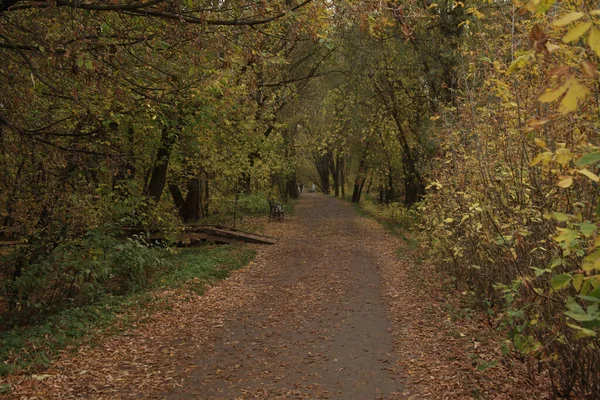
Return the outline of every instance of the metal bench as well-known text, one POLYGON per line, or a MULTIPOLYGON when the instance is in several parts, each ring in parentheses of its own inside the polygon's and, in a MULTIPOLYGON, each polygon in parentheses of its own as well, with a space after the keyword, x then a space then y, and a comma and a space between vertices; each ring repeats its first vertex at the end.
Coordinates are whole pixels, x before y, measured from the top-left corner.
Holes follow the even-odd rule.
POLYGON ((282 205, 272 200, 269 200, 270 211, 269 214, 269 221, 270 223, 272 218, 273 219, 278 218, 280 222, 283 221, 284 217, 284 210, 282 205))

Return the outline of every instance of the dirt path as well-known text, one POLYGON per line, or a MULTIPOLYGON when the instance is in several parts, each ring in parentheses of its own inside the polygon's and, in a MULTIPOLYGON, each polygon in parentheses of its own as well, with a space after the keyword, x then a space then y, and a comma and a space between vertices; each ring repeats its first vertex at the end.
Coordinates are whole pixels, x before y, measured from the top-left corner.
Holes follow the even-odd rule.
POLYGON ((168 399, 225 399, 263 397, 362 399, 384 399, 397 398, 401 388, 394 370, 397 360, 394 354, 390 320, 380 287, 379 266, 367 234, 357 226, 355 213, 347 204, 322 196, 306 194, 296 210, 294 220, 287 229, 281 231, 283 237, 277 245, 263 251, 259 262, 269 266, 260 274, 246 274, 244 283, 253 289, 257 296, 255 301, 227 318, 223 335, 202 358, 197 360, 197 367, 182 388, 169 395, 168 399))

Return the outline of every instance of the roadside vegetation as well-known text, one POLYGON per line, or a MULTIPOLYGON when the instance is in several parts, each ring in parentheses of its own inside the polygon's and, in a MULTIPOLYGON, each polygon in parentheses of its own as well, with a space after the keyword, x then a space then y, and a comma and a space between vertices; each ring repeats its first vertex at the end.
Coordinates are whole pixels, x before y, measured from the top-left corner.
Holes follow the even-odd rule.
MULTIPOLYGON (((204 246, 206 247, 173 250, 157 249, 153 251, 154 262, 159 264, 160 268, 152 269, 158 264, 142 264, 147 260, 140 260, 137 265, 144 267, 144 279, 138 279, 127 293, 108 293, 96 294, 97 300, 86 305, 67 307, 55 313, 44 312, 44 318, 27 325, 20 325, 0 332, 0 375, 26 371, 32 373, 50 365, 55 356, 65 349, 74 349, 83 342, 92 342, 103 336, 117 333, 134 324, 142 323, 150 318, 154 312, 167 308, 169 304, 169 296, 163 293, 169 290, 182 290, 201 295, 205 287, 219 280, 227 278, 232 271, 246 266, 252 259, 255 252, 249 248, 236 246, 204 246)), ((147 257, 148 250, 139 248, 143 257, 147 257)), ((132 259, 123 261, 130 265, 132 259)))

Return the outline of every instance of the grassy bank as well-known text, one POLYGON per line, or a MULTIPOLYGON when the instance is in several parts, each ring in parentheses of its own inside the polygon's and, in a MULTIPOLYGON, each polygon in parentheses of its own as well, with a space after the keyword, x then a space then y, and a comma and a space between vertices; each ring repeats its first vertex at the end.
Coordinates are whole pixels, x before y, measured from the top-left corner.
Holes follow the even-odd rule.
POLYGON ((99 337, 116 333, 136 322, 141 322, 153 313, 167 306, 169 301, 159 295, 161 290, 179 288, 201 293, 207 284, 227 278, 232 270, 241 268, 248 264, 256 252, 244 246, 206 246, 204 247, 171 251, 166 250, 161 254, 163 268, 149 281, 148 285, 134 293, 120 296, 108 295, 88 306, 66 309, 49 317, 38 325, 17 327, 0 333, 0 376, 20 372, 34 372, 48 366, 60 352, 86 342, 93 341, 99 337))

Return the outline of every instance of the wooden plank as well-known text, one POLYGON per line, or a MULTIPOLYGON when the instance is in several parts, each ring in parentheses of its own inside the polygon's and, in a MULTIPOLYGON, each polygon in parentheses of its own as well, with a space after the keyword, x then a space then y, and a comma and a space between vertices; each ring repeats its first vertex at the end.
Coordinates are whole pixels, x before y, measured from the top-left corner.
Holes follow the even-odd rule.
POLYGON ((235 229, 215 225, 211 226, 193 226, 184 228, 186 232, 201 233, 205 233, 214 238, 214 242, 220 240, 226 243, 230 241, 252 243, 273 245, 277 243, 278 239, 262 235, 242 231, 235 229))

